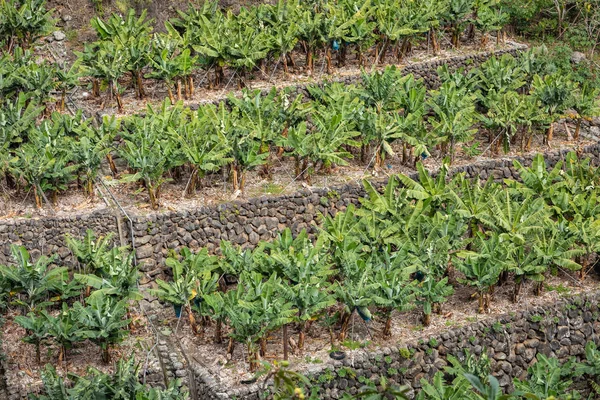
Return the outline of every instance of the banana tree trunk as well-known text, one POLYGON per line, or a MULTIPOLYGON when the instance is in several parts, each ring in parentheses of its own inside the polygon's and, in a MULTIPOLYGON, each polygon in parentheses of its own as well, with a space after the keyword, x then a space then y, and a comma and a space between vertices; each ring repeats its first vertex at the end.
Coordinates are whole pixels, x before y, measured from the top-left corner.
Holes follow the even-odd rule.
POLYGON ((439 50, 439 46, 436 35, 436 32, 434 28, 431 28, 430 31, 430 35, 432 46, 432 50, 433 48, 434 55, 437 55, 440 49, 439 50))
POLYGON ((266 337, 264 337, 260 339, 260 355, 261 357, 265 357, 267 353, 267 341, 266 337))
POLYGON ((109 364, 110 362, 110 355, 109 346, 108 344, 104 344, 102 347, 102 360, 105 364, 109 364))
POLYGON ((139 99, 143 99, 147 96, 144 89, 142 73, 139 69, 135 74, 137 76, 136 77, 138 96, 139 99))
POLYGON ((285 76, 287 76, 289 72, 288 66, 287 55, 288 54, 283 54, 281 58, 282 58, 283 69, 284 71, 285 76))
POLYGON ((222 321, 219 319, 217 319, 215 327, 215 335, 214 337, 215 343, 220 344, 222 343, 222 321))
POLYGON ((349 326, 353 312, 353 311, 349 313, 345 313, 342 319, 341 332, 340 330, 339 338, 340 342, 344 341, 346 337, 349 326))
POLYGON ((546 136, 546 144, 549 145, 551 144, 549 143, 553 140, 554 124, 552 123, 550 123, 550 125, 547 131, 546 136))
POLYGON ((121 114, 123 111, 123 104, 122 99, 117 86, 117 82, 115 81, 113 81, 114 93, 116 98, 118 109, 118 110, 121 114))
POLYGON ((289 356, 289 344, 288 329, 288 325, 284 324, 282 328, 283 352, 283 358, 286 362, 287 361, 289 356))
POLYGON ((92 82, 92 96, 96 98, 100 96, 100 91, 99 87, 100 87, 99 83, 97 79, 93 79, 92 82))
POLYGON ((313 70, 313 57, 314 59, 313 51, 311 47, 307 45, 306 48, 306 66, 309 72, 310 70, 311 74, 313 70))
POLYGON ((582 119, 580 118, 578 118, 576 124, 576 128, 574 134, 573 139, 577 141, 579 138, 581 125, 582 123, 582 119))
POLYGON ((38 187, 39 186, 35 185, 33 187, 36 206, 37 209, 41 209, 42 207, 42 200, 39 192, 38 191, 38 187))
POLYGON ((146 183, 146 186, 149 197, 150 204, 152 209, 155 210, 159 209, 159 204, 158 200, 157 189, 152 187, 149 183, 146 183))
POLYGON ((229 357, 233 356, 233 354, 235 347, 235 342, 232 336, 231 338, 230 336, 227 349, 227 354, 231 356, 229 357))
POLYGON ((195 94, 195 92, 194 79, 192 75, 191 75, 187 77, 188 81, 189 98, 193 98, 195 94))
POLYGON ((194 195, 195 194, 198 181, 198 169, 197 167, 193 167, 190 177, 190 180, 186 190, 185 195, 190 196, 194 195))
POLYGON ((235 191, 239 190, 238 173, 238 169, 237 165, 234 164, 232 167, 232 176, 233 190, 235 191))
POLYGON ((186 310, 188 314, 188 317, 190 325, 195 336, 196 335, 198 334, 198 327, 197 329, 195 318, 191 309, 191 305, 188 303, 186 307, 186 310))
POLYGON ((257 370, 258 364, 258 353, 251 344, 248 344, 247 347, 249 368, 250 372, 254 372, 257 370))
POLYGON ((300 324, 300 328, 298 342, 298 349, 302 352, 304 348, 305 339, 306 323, 305 321, 300 324))
POLYGON ((327 70, 327 74, 331 75, 333 73, 332 64, 332 60, 331 47, 328 45, 326 49, 326 56, 327 70))
POLYGON ((390 337, 391 335, 392 319, 391 315, 391 311, 390 310, 387 314, 385 325, 383 331, 383 336, 386 337, 390 337))
POLYGON ((516 303, 518 300, 523 282, 523 278, 521 277, 517 277, 516 280, 513 293, 512 300, 513 303, 516 303))
POLYGON ((179 101, 183 100, 182 94, 182 90, 181 79, 177 79, 176 84, 177 96, 177 100, 179 101))
POLYGON ((484 297, 485 295, 483 291, 478 291, 478 313, 483 314, 485 311, 485 304, 484 297))
POLYGON ((171 86, 168 83, 167 86, 168 96, 172 106, 173 105, 174 105, 176 101, 175 100, 171 86))
POLYGON ((423 313, 422 321, 424 326, 426 327, 430 325, 431 319, 431 314, 429 313, 423 313))

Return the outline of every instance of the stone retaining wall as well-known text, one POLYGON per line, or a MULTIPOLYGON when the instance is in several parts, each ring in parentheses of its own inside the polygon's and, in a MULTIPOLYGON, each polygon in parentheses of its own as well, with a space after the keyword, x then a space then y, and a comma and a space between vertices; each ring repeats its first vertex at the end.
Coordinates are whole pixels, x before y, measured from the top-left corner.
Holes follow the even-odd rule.
MULTIPOLYGON (((340 399, 344 393, 355 394, 364 386, 364 379, 369 379, 378 385, 380 377, 386 377, 391 384, 408 385, 411 390, 411 398, 421 388, 421 378, 430 379, 448 364, 448 354, 462 359, 465 350, 478 355, 485 351, 490 358, 493 375, 497 377, 503 388, 512 388, 513 377, 525 379, 527 375, 527 368, 534 363, 538 354, 555 357, 564 362, 571 356, 580 361, 585 358, 585 346, 588 341, 599 343, 600 326, 599 293, 573 297, 543 306, 506 314, 496 318, 490 318, 464 327, 454 328, 434 336, 422 338, 416 342, 406 343, 394 343, 373 352, 358 349, 341 361, 326 360, 323 364, 311 365, 310 377, 312 393, 317 393, 319 399, 340 399)), ((221 386, 203 366, 195 365, 197 399, 239 399, 258 400, 262 383, 234 388, 221 386)))
MULTIPOLYGON (((306 228, 310 233, 316 233, 321 214, 332 215, 352 204, 359 205, 359 199, 366 194, 360 183, 354 183, 330 188, 302 191, 288 195, 254 198, 208 207, 171 212, 136 215, 130 212, 133 223, 133 234, 138 262, 144 275, 142 284, 146 284, 162 274, 164 261, 170 251, 186 246, 194 250, 204 247, 217 251, 221 240, 227 240, 242 246, 253 246, 262 240, 271 240, 286 227, 290 227, 294 234, 306 228)), ((64 217, 36 219, 0 220, 0 264, 10 263, 10 244, 23 245, 35 254, 58 254, 61 264, 70 265, 73 258, 64 241, 64 234, 69 233, 76 236, 84 236, 86 229, 93 229, 98 235, 114 232, 118 238, 117 220, 112 209, 81 215, 64 217)), ((467 177, 479 177, 486 180, 490 175, 499 180, 519 177, 513 165, 513 159, 530 166, 532 156, 483 161, 452 168, 449 174, 464 172, 467 177)), ((590 157, 597 161, 600 154, 600 142, 582 149, 582 157, 590 157)), ((546 153, 546 161, 551 166, 565 157, 568 149, 546 153)), ((131 239, 127 221, 123 219, 121 235, 130 243, 131 239)), ((381 187, 386 184, 386 180, 374 180, 374 185, 381 187)))

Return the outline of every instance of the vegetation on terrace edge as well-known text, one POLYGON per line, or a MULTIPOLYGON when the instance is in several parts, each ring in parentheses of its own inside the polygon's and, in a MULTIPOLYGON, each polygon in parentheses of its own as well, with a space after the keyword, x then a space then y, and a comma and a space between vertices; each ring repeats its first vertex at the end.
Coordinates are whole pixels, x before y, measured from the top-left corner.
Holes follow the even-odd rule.
MULTIPOLYGON (((262 176, 269 178, 275 158, 292 157, 295 161, 295 177, 309 181, 312 174, 319 172, 326 173, 337 165, 346 165, 351 158, 358 157, 377 173, 385 171, 386 158, 395 155, 394 146, 402 147, 402 162, 412 166, 436 147, 453 160, 457 146, 478 147, 473 141, 477 131, 487 132, 489 146, 494 154, 516 145, 528 150, 534 135, 543 134, 546 144, 552 141, 554 122, 568 115, 577 121, 572 139, 578 140, 582 120, 599 115, 600 80, 590 68, 572 66, 568 57, 553 57, 543 45, 515 58, 509 55, 489 59, 478 68, 451 72, 444 65, 437 70, 442 82, 438 90, 427 91, 423 82, 390 67, 381 72, 363 73, 362 84, 345 86, 338 83, 308 86, 309 98, 294 97, 286 90, 271 90, 265 97, 258 91, 244 91, 241 98, 230 97, 227 102, 203 105, 195 112, 179 103, 171 107, 166 101, 158 108, 149 107, 145 115, 118 118, 105 116, 102 121, 87 119, 79 112, 73 116, 55 112, 44 118, 44 109, 32 93, 19 84, 4 86, 5 107, 0 112, 0 175, 5 177, 6 187, 18 190, 32 190, 37 207, 57 201, 58 193, 77 183, 90 197, 94 197, 94 186, 104 159, 120 182, 133 182, 147 193, 152 208, 159 208, 162 184, 170 180, 186 182, 185 194, 194 195, 206 175, 224 171, 231 177, 233 189, 243 191, 247 171, 260 167, 262 176), (127 162, 127 171, 117 171, 112 156, 117 155, 127 162)), ((31 54, 18 58, 28 65, 31 54)))
MULTIPOLYGON (((585 360, 577 362, 572 358, 563 363, 556 359, 539 354, 534 362, 528 369, 527 379, 513 379, 514 390, 505 394, 498 381, 491 373, 490 362, 485 349, 478 358, 466 350, 462 362, 454 356, 449 356, 450 365, 435 374, 431 380, 421 379, 422 388, 416 396, 416 400, 441 400, 464 399, 472 400, 563 399, 583 399, 587 391, 589 400, 600 394, 600 353, 593 342, 588 342, 585 348, 585 360), (586 384, 574 388, 574 382, 585 380, 586 384)), ((311 385, 310 379, 288 368, 289 363, 276 361, 272 364, 266 363, 258 376, 264 376, 262 387, 261 398, 279 400, 319 399, 319 385, 311 385), (266 386, 272 380, 271 388, 266 386)), ((106 387, 104 381, 110 381, 111 377, 91 370, 91 385, 86 378, 75 377, 75 386, 69 389, 51 366, 47 366, 43 375, 44 389, 48 395, 32 396, 33 400, 79 400, 87 397, 95 381, 101 381, 100 388, 106 387)), ((383 377, 376 381, 362 377, 363 386, 357 395, 342 394, 343 400, 356 399, 378 400, 387 399, 406 400, 408 388, 393 385, 387 378, 383 377)), ((128 395, 136 395, 135 400, 165 400, 186 399, 187 395, 178 393, 171 387, 169 391, 163 392, 154 390, 130 393, 128 388, 124 390, 128 395)), ((123 381, 133 387, 139 388, 132 362, 118 362, 114 377, 125 377, 116 384, 123 387, 123 381)), ((129 397, 112 397, 119 399, 129 399, 129 397)))
MULTIPOLYGON (((186 315, 195 334, 204 335, 209 322, 214 325, 214 341, 218 346, 228 337, 228 352, 232 353, 237 342, 245 347, 250 370, 254 371, 267 350, 267 335, 279 329, 283 334, 283 358, 288 359, 288 326, 299 327, 298 350, 302 352, 308 331, 316 324, 323 324, 329 330, 332 349, 345 342, 351 322, 357 317, 367 321, 376 318, 385 321, 384 336, 390 335, 395 313, 417 308, 422 312, 422 323, 427 326, 453 290, 454 281, 472 286, 479 299, 477 312, 484 313, 488 310, 496 286, 513 284, 513 301, 518 301, 524 281, 534 281, 537 295, 542 292, 547 274, 578 272, 583 280, 594 267, 600 247, 600 222, 597 202, 600 172, 589 160, 579 160, 574 152, 570 154, 549 171, 542 156, 538 154, 530 168, 516 163, 522 183, 508 179, 502 184, 467 180, 462 173, 447 180, 445 165, 436 177, 431 177, 419 163, 419 179, 415 181, 402 175, 391 178, 383 193, 376 191, 368 181, 363 182, 368 194, 358 209, 351 206, 334 217, 324 217, 320 235, 312 241, 304 230, 295 239, 287 229, 274 242, 262 242, 254 249, 241 249, 223 240, 220 256, 210 255, 205 248, 195 253, 184 247, 166 260, 174 275, 171 281, 157 280, 158 288, 149 291, 173 306, 177 317, 186 315), (226 276, 236 276, 237 284, 233 288, 227 285, 226 276)), ((88 339, 98 344, 105 360, 109 360, 110 346, 120 342, 127 333, 128 307, 141 296, 137 288, 138 272, 127 249, 111 246, 111 237, 97 238, 89 231, 83 240, 68 237, 68 243, 81 266, 81 271, 71 276, 64 267, 52 267, 53 258, 42 257, 34 262, 23 247, 12 247, 16 266, 0 267, 2 298, 23 314, 14 320, 28 331, 27 341, 35 346, 38 356, 41 346, 54 342, 60 348, 59 359, 64 359, 74 344, 88 339)))

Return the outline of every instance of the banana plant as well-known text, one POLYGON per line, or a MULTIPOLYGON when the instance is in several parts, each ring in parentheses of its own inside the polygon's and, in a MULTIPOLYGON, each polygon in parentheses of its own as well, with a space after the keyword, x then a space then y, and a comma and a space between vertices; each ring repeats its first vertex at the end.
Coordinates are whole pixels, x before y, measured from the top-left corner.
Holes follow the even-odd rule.
POLYGON ((448 278, 446 277, 439 280, 429 274, 422 282, 416 282, 415 285, 416 303, 422 307, 423 315, 422 321, 424 326, 430 326, 431 316, 434 305, 440 305, 447 300, 447 299, 454 291, 453 287, 448 284, 448 278))
POLYGON ((148 105, 148 112, 145 118, 134 116, 126 120, 126 129, 122 134, 124 138, 123 145, 119 149, 119 153, 127 162, 131 172, 121 178, 125 182, 140 182, 148 193, 150 204, 153 209, 158 209, 160 202, 160 192, 162 184, 168 180, 164 176, 165 172, 184 163, 181 153, 169 136, 169 132, 171 128, 186 122, 181 103, 169 110, 166 100, 160 109, 156 111, 148 105))
POLYGON ((117 361, 113 372, 108 374, 90 366, 85 376, 81 376, 74 374, 69 374, 68 379, 61 377, 57 372, 54 366, 48 363, 41 372, 42 385, 42 395, 31 394, 32 400, 75 400, 83 398, 100 398, 148 400, 179 400, 184 396, 178 388, 179 380, 170 380, 165 389, 150 388, 139 380, 141 365, 135 361, 134 356, 127 359, 121 359, 117 361))
POLYGON ((574 372, 574 376, 578 377, 583 376, 587 377, 590 381, 590 384, 597 393, 598 383, 598 379, 600 368, 600 354, 597 345, 592 341, 588 341, 585 347, 585 360, 582 360, 582 362, 575 365, 574 372))
POLYGON ((120 44, 124 49, 127 55, 127 69, 131 74, 136 87, 136 94, 140 99, 146 96, 143 86, 142 71, 148 64, 148 60, 150 53, 150 41, 148 40, 151 35, 153 19, 148 20, 146 10, 143 10, 139 17, 136 16, 135 10, 129 9, 125 16, 113 13, 106 22, 98 17, 92 19, 90 23, 95 30, 99 38, 102 40, 120 44))
POLYGON ((370 278, 372 274, 372 267, 366 257, 362 257, 357 251, 347 251, 342 257, 340 268, 343 279, 335 282, 333 289, 336 299, 340 302, 343 307, 343 315, 341 318, 341 330, 339 334, 339 339, 341 342, 345 340, 355 312, 357 312, 362 319, 367 322, 371 320, 371 313, 368 307, 374 304, 374 297, 378 284, 373 282, 370 278))
POLYGON ((45 192, 52 191, 52 200, 55 205, 58 200, 58 192, 66 189, 68 184, 73 181, 75 177, 74 173, 79 167, 72 162, 72 155, 68 150, 72 140, 58 132, 51 121, 46 120, 40 126, 30 130, 28 136, 28 142, 17 148, 9 167, 16 179, 23 179, 29 187, 33 189, 36 208, 43 208, 43 202, 48 202, 45 192))
MULTIPOLYGON (((539 234, 537 240, 534 241, 533 250, 537 257, 540 264, 545 266, 549 269, 554 269, 558 267, 564 268, 570 271, 576 271, 581 269, 581 265, 574 261, 581 256, 585 254, 585 250, 577 247, 575 236, 566 236, 569 234, 563 230, 553 227, 550 232, 545 231, 539 234)), ((541 295, 543 288, 543 279, 537 283, 535 290, 535 295, 541 295)))
POLYGON ((207 305, 204 309, 206 314, 205 315, 211 318, 215 322, 214 343, 221 344, 223 340, 223 326, 226 322, 227 316, 225 299, 223 293, 219 291, 203 296, 203 302, 207 305))
POLYGON ((82 268, 82 273, 89 274, 101 269, 104 265, 106 257, 113 247, 114 234, 110 233, 104 236, 97 237, 92 229, 87 229, 84 237, 80 240, 69 234, 65 234, 65 241, 67 245, 76 258, 79 264, 82 268))
MULTIPOLYGON (((507 247, 508 252, 506 258, 507 270, 515 273, 515 286, 513 294, 513 301, 517 301, 523 282, 525 278, 537 281, 543 280, 543 274, 546 268, 538 263, 531 249, 532 241, 551 224, 548 210, 543 199, 531 197, 523 199, 515 199, 511 198, 509 191, 505 190, 494 197, 490 198, 490 208, 489 217, 484 218, 484 225, 498 233, 501 241, 512 245, 507 247)), ((505 279, 505 273, 501 280, 505 279)))
MULTIPOLYGON (((265 258, 270 270, 274 270, 279 275, 289 280, 289 286, 284 284, 283 291, 284 295, 298 311, 295 320, 300 323, 298 347, 301 351, 304 347, 306 330, 319 314, 326 308, 334 304, 335 300, 329 292, 329 285, 327 280, 334 272, 330 267, 328 258, 324 248, 325 238, 318 238, 314 246, 309 239, 305 229, 293 240, 291 230, 286 229, 275 242, 264 247, 268 254, 265 258)), ((284 338, 284 349, 287 349, 287 338, 284 338)))
POLYGON ((103 296, 111 296, 118 299, 139 300, 143 297, 138 289, 138 283, 140 276, 138 269, 133 263, 133 253, 127 252, 125 248, 113 247, 98 262, 101 267, 92 274, 74 274, 74 279, 86 285, 90 288, 96 289, 88 297, 103 296))
POLYGON ((74 305, 74 311, 82 327, 81 335, 89 339, 99 345, 102 351, 102 359, 104 363, 110 363, 110 347, 118 343, 122 342, 129 332, 126 328, 132 320, 124 319, 129 310, 125 300, 118 301, 111 297, 105 295, 103 296, 89 297, 86 301, 86 307, 77 301, 74 305))
MULTIPOLYGON (((269 154, 270 149, 270 145, 274 140, 276 135, 283 130, 282 122, 279 117, 278 103, 276 100, 277 92, 276 88, 272 88, 265 97, 259 89, 251 92, 245 89, 240 97, 229 95, 229 102, 232 108, 232 114, 236 114, 235 119, 238 124, 238 129, 237 134, 243 137, 259 142, 261 154, 269 154)), ((263 173, 264 176, 270 176, 269 166, 270 162, 270 156, 268 156, 269 160, 264 164, 263 173)))
POLYGON ((597 88, 588 83, 584 83, 575 91, 572 107, 577 113, 576 122, 576 126, 573 138, 578 141, 581 128, 582 121, 587 120, 600 115, 600 106, 598 99, 600 96, 600 88, 597 88))
POLYGON ((518 94, 517 92, 509 91, 499 94, 492 91, 488 93, 489 98, 484 101, 488 108, 487 114, 481 114, 479 116, 485 127, 490 128, 490 143, 497 144, 494 148, 498 148, 501 143, 505 153, 510 151, 510 145, 521 128, 529 122, 527 120, 528 112, 527 96, 518 94))
POLYGON ((501 2, 497 0, 484 0, 486 1, 481 1, 477 8, 477 14, 474 23, 481 33, 481 40, 480 44, 483 48, 487 43, 490 32, 496 32, 496 38, 498 43, 503 28, 507 23, 511 15, 503 10, 501 2))
POLYGON ((504 252, 503 245, 499 237, 496 233, 492 233, 487 237, 478 231, 475 237, 476 239, 475 244, 476 250, 459 252, 455 261, 458 270, 464 274, 465 278, 459 280, 460 282, 476 288, 478 297, 478 312, 481 313, 489 312, 489 307, 491 291, 492 287, 498 282, 501 273, 506 267, 503 262, 504 256, 504 252))
MULTIPOLYGON (((347 165, 345 158, 352 156, 343 146, 360 146, 355 137, 359 136, 359 132, 354 129, 353 122, 346 113, 333 110, 329 110, 323 107, 319 107, 312 113, 312 120, 314 127, 312 134, 315 135, 315 156, 313 159, 314 163, 320 162, 320 168, 327 171, 331 169, 334 164, 341 165, 347 165)), ((349 104, 358 106, 359 100, 356 98, 349 104)))
POLYGON ((277 278, 276 274, 271 275, 268 280, 263 280, 263 276, 256 272, 245 272, 240 277, 240 281, 236 290, 231 290, 225 293, 226 312, 229 320, 229 325, 232 329, 228 349, 228 353, 232 354, 235 341, 245 344, 247 348, 247 359, 251 372, 255 371, 257 367, 260 342, 260 352, 264 354, 266 350, 265 334, 291 322, 297 310, 293 309, 290 303, 281 296, 281 279, 277 278))
POLYGON ((45 321, 49 336, 59 345, 60 349, 58 357, 58 361, 59 363, 67 359, 68 350, 72 348, 75 343, 85 340, 84 329, 78 319, 77 311, 74 309, 70 309, 67 303, 63 301, 62 308, 57 316, 53 316, 44 310, 40 312, 45 321))
POLYGON ((381 308, 385 321, 385 325, 383 331, 383 335, 387 337, 391 336, 392 320, 392 312, 395 310, 402 312, 410 310, 413 307, 414 295, 413 289, 410 287, 410 283, 406 272, 401 270, 392 270, 388 271, 381 269, 375 275, 372 279, 377 285, 376 293, 373 298, 376 305, 381 308))
POLYGON ((450 0, 446 11, 443 15, 443 19, 447 23, 452 34, 451 41, 453 47, 458 49, 460 42, 460 37, 468 21, 467 17, 470 15, 473 10, 474 4, 474 0, 450 0))
POLYGON ((152 50, 150 62, 153 69, 150 73, 146 75, 149 78, 155 78, 164 81, 167 87, 168 96, 173 106, 175 102, 174 90, 176 90, 178 102, 183 100, 182 89, 182 80, 186 88, 184 97, 189 98, 190 94, 193 90, 189 78, 193 72, 197 57, 192 55, 190 48, 179 49, 182 43, 182 39, 174 37, 168 34, 155 34, 152 43, 152 50))
POLYGON ((31 312, 24 316, 16 316, 14 320, 17 324, 26 330, 27 335, 21 339, 26 343, 33 344, 36 349, 36 362, 41 365, 41 346, 45 343, 49 336, 48 330, 45 319, 36 313, 31 312))
MULTIPOLYGON (((0 151, 8 156, 10 151, 11 155, 15 146, 27 140, 27 134, 34 126, 37 119, 40 115, 44 108, 38 105, 35 101, 31 101, 32 96, 24 93, 21 93, 13 100, 6 99, 0 111, 0 144, 0 151)), ((6 164, 0 165, 0 173, 7 171, 10 160, 7 157, 6 164)))
POLYGON ((206 173, 215 172, 232 161, 232 159, 229 155, 231 151, 228 141, 223 132, 216 130, 210 124, 209 118, 207 110, 201 106, 197 114, 192 114, 191 119, 188 123, 175 127, 169 127, 169 133, 178 143, 187 161, 192 167, 188 185, 187 183, 185 194, 191 195, 196 193, 196 189, 202 181, 206 173))
POLYGON ((33 45, 38 39, 51 33, 54 29, 54 25, 56 21, 52 18, 53 10, 46 9, 46 0, 6 0, 0 3, 0 31, 0 36, 7 39, 6 47, 10 54, 16 46, 27 48, 33 45))
POLYGON ((489 108, 488 101, 493 100, 505 92, 514 91, 519 91, 526 83, 526 75, 517 59, 509 55, 505 54, 499 58, 495 57, 491 57, 478 68, 476 74, 476 83, 474 87, 480 91, 479 100, 486 109, 489 108))
POLYGON ((545 142, 548 143, 553 139, 554 124, 571 105, 573 100, 574 85, 569 78, 561 74, 545 75, 543 78, 537 75, 533 77, 532 92, 545 112, 548 114, 549 124, 545 138, 545 142))
MULTIPOLYGON (((122 90, 119 86, 118 82, 127 71, 129 57, 127 53, 127 49, 120 43, 107 40, 96 42, 89 46, 85 46, 84 52, 76 52, 85 71, 93 76, 106 81, 108 85, 108 102, 116 99, 119 112, 123 112, 123 103, 121 95, 122 90)), ((99 89, 98 82, 96 81, 93 92, 98 95, 99 89)))
POLYGON ((79 137, 76 142, 72 142, 73 160, 78 167, 78 175, 83 177, 82 182, 85 192, 89 198, 93 199, 95 195, 94 184, 102 165, 102 161, 108 157, 111 150, 110 143, 112 138, 109 133, 102 136, 98 135, 99 131, 91 128, 87 125, 78 129, 79 133, 79 137))
POLYGON ((437 371, 430 382, 424 378, 421 379, 421 383, 422 387, 416 398, 418 400, 455 400, 468 399, 473 400, 473 396, 469 393, 470 387, 468 380, 461 377, 454 379, 451 383, 447 383, 444 378, 444 373, 437 371))
POLYGON ((8 282, 11 288, 11 294, 18 296, 14 303, 25 308, 27 312, 38 312, 42 310, 53 303, 49 296, 53 293, 57 293, 62 285, 62 282, 67 280, 68 272, 67 267, 56 267, 52 268, 51 265, 54 261, 54 257, 49 258, 45 256, 41 256, 34 262, 25 247, 13 245, 10 249, 15 266, 6 266, 0 265, 0 273, 4 279, 8 282))
POLYGON ((305 50, 306 60, 306 67, 309 73, 312 73, 314 69, 314 58, 316 50, 326 44, 327 38, 325 37, 328 22, 319 1, 313 4, 305 3, 300 7, 298 23, 299 25, 299 38, 303 44, 305 50))
POLYGON ((453 206, 452 211, 463 218, 469 228, 468 237, 472 238, 483 229, 483 221, 488 215, 489 210, 488 203, 490 197, 495 196, 499 189, 499 185, 495 183, 489 178, 484 184, 478 178, 474 180, 467 179, 464 174, 459 174, 454 177, 450 188, 451 192, 453 206))
POLYGON ((274 31, 272 35, 272 47, 278 62, 282 62, 285 75, 289 72, 289 64, 295 65, 291 53, 298 41, 298 37, 300 30, 297 20, 300 7, 298 0, 287 1, 283 0, 279 0, 273 6, 268 21, 270 28, 274 31))
POLYGON ((433 113, 433 117, 428 118, 434 132, 437 136, 442 145, 442 150, 444 154, 450 154, 450 158, 453 162, 455 155, 455 146, 457 142, 467 142, 471 140, 476 131, 473 127, 475 120, 475 97, 456 87, 453 82, 444 82, 438 90, 432 92, 428 104, 433 113))
POLYGON ((239 17, 230 25, 227 34, 227 42, 226 49, 228 61, 231 66, 236 68, 236 72, 239 76, 238 84, 240 88, 248 86, 245 81, 247 73, 258 66, 259 61, 263 60, 271 50, 272 40, 271 35, 263 29, 257 29, 239 17))
POLYGON ((532 394, 541 398, 548 398, 552 397, 559 398, 566 398, 576 393, 570 389, 574 381, 570 379, 574 365, 572 360, 562 364, 555 358, 549 358, 542 354, 537 354, 536 361, 528 370, 528 378, 525 380, 514 379, 515 394, 523 393, 532 394))
POLYGON ((161 279, 157 279, 158 289, 152 289, 150 292, 161 300, 170 303, 174 308, 176 317, 180 319, 182 307, 185 307, 188 314, 189 321, 192 328, 196 333, 195 320, 191 310, 191 306, 190 302, 196 297, 197 277, 186 265, 173 258, 168 258, 167 262, 173 273, 172 281, 168 282, 161 279))

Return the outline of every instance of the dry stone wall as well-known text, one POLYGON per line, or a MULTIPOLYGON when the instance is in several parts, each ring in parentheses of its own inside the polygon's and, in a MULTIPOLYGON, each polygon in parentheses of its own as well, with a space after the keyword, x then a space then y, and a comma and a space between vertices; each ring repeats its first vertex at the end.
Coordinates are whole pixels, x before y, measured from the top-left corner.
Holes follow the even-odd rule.
MULTIPOLYGON (((367 379, 378 384, 381 377, 385 377, 390 384, 409 385, 411 398, 421 389, 421 378, 431 379, 437 371, 441 371, 448 363, 448 355, 452 355, 461 360, 465 355, 465 351, 479 355, 486 352, 490 358, 493 375, 497 377, 502 388, 511 389, 513 378, 526 379, 527 368, 534 363, 538 354, 557 358, 563 362, 573 356, 579 361, 585 358, 585 346, 588 341, 600 342, 600 312, 598 305, 600 293, 596 293, 573 297, 539 307, 509 313, 496 318, 490 318, 467 326, 450 329, 434 336, 422 338, 416 342, 406 343, 392 343, 375 351, 356 350, 341 361, 328 360, 323 363, 310 366, 311 389, 319 399, 340 399, 344 393, 356 394, 367 379)), ((220 385, 205 368, 195 365, 196 388, 199 399, 236 399, 259 400, 262 383, 233 388, 220 385)))
MULTIPOLYGON (((290 195, 254 198, 208 207, 171 212, 142 215, 129 214, 132 220, 130 231, 127 219, 122 219, 120 237, 129 244, 132 236, 140 269, 144 275, 142 284, 147 284, 163 274, 164 261, 169 252, 185 246, 195 250, 205 246, 214 253, 223 239, 245 247, 252 247, 262 240, 270 240, 288 226, 295 234, 306 228, 310 233, 316 233, 321 215, 334 215, 351 204, 359 205, 359 199, 366 194, 360 182, 335 187, 301 191, 290 195)), ((35 254, 59 254, 58 264, 71 265, 74 258, 64 242, 64 234, 69 233, 76 236, 82 236, 88 228, 99 234, 114 232, 119 239, 117 219, 112 209, 82 215, 40 219, 0 220, 0 264, 10 264, 10 244, 23 245, 35 254)), ((519 177, 512 161, 517 160, 526 165, 531 164, 532 156, 527 156, 483 161, 452 168, 450 174, 465 172, 467 177, 486 179, 491 176, 498 180, 519 177)), ((600 142, 582 149, 581 156, 599 160, 600 142)), ((567 154, 569 150, 561 150, 545 154, 548 165, 553 166, 567 154)), ((375 180, 375 186, 382 187, 386 184, 386 180, 375 180)))

